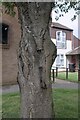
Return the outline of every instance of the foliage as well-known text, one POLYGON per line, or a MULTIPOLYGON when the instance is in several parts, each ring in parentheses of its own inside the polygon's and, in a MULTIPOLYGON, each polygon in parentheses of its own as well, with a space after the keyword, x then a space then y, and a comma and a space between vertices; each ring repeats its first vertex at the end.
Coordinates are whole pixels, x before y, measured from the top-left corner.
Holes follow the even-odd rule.
MULTIPOLYGON (((77 15, 79 15, 80 13, 80 0, 79 1, 75 0, 74 2, 70 0, 65 0, 67 1, 63 0, 63 3, 62 1, 60 2, 57 0, 57 2, 55 2, 51 5, 54 5, 52 6, 55 11, 56 15, 57 14, 55 19, 58 20, 60 16, 61 17, 64 16, 64 12, 65 14, 68 13, 69 10, 73 8, 75 10, 75 14, 71 20, 72 20, 72 21, 76 19, 77 15)), ((14 2, 3 2, 3 6, 4 5, 6 9, 5 12, 13 16, 15 15, 14 6, 15 8, 16 3, 14 2)))
POLYGON ((76 18, 80 13, 80 0, 78 1, 75 0, 74 2, 70 0, 65 0, 67 1, 59 2, 55 2, 55 7, 53 8, 56 14, 57 14, 55 19, 58 20, 60 16, 61 17, 64 16, 64 12, 65 14, 68 13, 69 10, 74 9, 75 10, 75 14, 74 14, 73 18, 71 18, 72 21, 76 19, 76 18))
POLYGON ((10 16, 15 16, 15 14, 16 14, 14 10, 15 6, 15 3, 13 2, 4 2, 1 4, 5 6, 5 13, 12 15, 10 16))

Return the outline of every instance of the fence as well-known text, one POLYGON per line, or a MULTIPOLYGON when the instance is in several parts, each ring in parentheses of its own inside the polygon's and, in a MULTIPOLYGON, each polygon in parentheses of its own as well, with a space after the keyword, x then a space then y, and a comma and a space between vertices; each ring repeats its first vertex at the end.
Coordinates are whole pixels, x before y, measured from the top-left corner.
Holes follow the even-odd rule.
MULTIPOLYGON (((55 80, 56 77, 57 79, 59 72, 60 74, 59 68, 57 66, 56 69, 52 69, 53 83, 55 80)), ((66 77, 65 79, 68 80, 69 76, 69 68, 67 68, 65 69, 66 77)), ((76 69, 77 73, 78 72, 77 76, 78 78, 78 83, 80 80, 80 69, 76 69)), ((73 73, 74 75, 74 72, 70 72, 73 73)))

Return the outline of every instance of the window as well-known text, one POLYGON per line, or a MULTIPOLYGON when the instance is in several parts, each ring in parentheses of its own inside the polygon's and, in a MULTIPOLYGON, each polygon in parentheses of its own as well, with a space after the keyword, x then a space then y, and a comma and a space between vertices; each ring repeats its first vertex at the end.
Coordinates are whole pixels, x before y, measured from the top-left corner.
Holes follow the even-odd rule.
POLYGON ((56 45, 58 49, 66 49, 66 33, 61 31, 57 31, 56 34, 56 45))
POLYGON ((56 62, 56 66, 59 67, 64 67, 64 55, 63 54, 59 54, 58 56, 57 54, 56 62))
POLYGON ((57 35, 57 40, 60 41, 60 32, 58 32, 57 35))
POLYGON ((5 45, 9 44, 8 43, 8 30, 9 26, 3 23, 1 23, 0 26, 0 44, 5 45))

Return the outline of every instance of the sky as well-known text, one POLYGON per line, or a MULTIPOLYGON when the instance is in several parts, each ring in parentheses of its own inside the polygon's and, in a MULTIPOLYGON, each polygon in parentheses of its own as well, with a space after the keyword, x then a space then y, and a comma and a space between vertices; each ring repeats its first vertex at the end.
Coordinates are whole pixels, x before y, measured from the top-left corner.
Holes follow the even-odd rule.
POLYGON ((54 11, 53 9, 52 14, 52 22, 57 22, 70 28, 73 29, 73 35, 74 35, 79 38, 80 38, 80 36, 79 31, 80 33, 79 28, 79 22, 80 20, 78 16, 76 19, 77 20, 71 21, 71 17, 72 19, 75 13, 75 11, 73 9, 68 12, 69 13, 64 14, 64 17, 60 17, 58 21, 55 20, 55 16, 57 15, 54 11))

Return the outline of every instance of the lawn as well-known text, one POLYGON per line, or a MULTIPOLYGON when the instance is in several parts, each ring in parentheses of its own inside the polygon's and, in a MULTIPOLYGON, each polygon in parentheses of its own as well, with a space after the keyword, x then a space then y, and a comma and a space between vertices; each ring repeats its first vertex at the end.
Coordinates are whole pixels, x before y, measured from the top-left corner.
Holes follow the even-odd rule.
POLYGON ((19 93, 8 93, 10 94, 6 94, 2 96, 2 114, 3 118, 19 118, 20 112, 20 98, 19 93))
MULTIPOLYGON (((68 79, 67 80, 73 82, 78 82, 78 72, 69 72, 68 75, 68 79)), ((59 79, 66 80, 66 76, 66 72, 58 72, 58 74, 57 78, 59 79)))
POLYGON ((2 95, 0 93, 0 120, 1 120, 2 114, 2 95))
MULTIPOLYGON (((73 89, 74 90, 70 89, 71 90, 65 89, 54 89, 53 91, 54 105, 56 118, 68 118, 66 117, 73 118, 77 118, 78 114, 78 91, 73 89)), ((3 118, 19 118, 20 112, 20 98, 19 93, 9 93, 11 94, 7 94, 3 95, 3 99, 2 104, 3 102, 2 109, 3 107, 2 112, 3 110, 2 114, 3 118)))
POLYGON ((78 118, 78 90, 70 89, 54 89, 53 92, 53 98, 54 102, 55 114, 56 118, 78 118))

